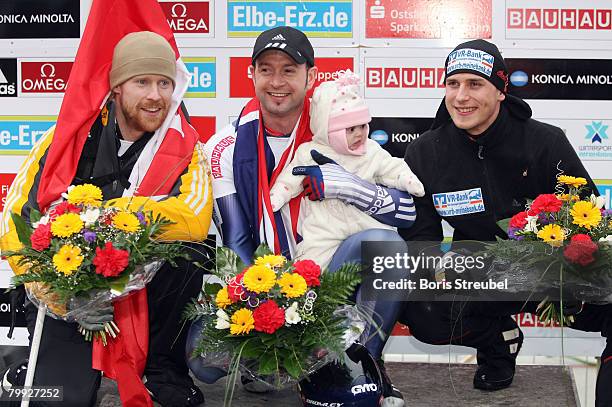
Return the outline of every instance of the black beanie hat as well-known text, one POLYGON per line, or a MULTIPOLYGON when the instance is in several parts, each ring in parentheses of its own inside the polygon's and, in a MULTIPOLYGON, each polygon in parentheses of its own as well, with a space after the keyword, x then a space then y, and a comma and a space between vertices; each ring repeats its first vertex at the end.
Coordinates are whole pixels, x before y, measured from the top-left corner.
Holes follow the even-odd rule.
POLYGON ((445 70, 446 78, 459 73, 468 73, 475 74, 482 77, 490 82, 499 90, 504 93, 507 93, 508 79, 508 74, 505 62, 497 46, 482 39, 478 39, 459 44, 448 56, 445 63, 445 70))
MULTIPOLYGON (((477 75, 487 80, 491 83, 500 91, 507 95, 503 103, 510 113, 521 120, 525 120, 531 117, 532 113, 530 106, 523 100, 507 93, 508 81, 508 71, 504 60, 499 50, 496 45, 481 39, 477 39, 460 44, 450 53, 446 59, 445 66, 445 78, 447 79, 453 75, 461 73, 468 73, 477 75)), ((430 129, 434 129, 451 120, 451 116, 446 108, 444 99, 443 99, 430 129)))

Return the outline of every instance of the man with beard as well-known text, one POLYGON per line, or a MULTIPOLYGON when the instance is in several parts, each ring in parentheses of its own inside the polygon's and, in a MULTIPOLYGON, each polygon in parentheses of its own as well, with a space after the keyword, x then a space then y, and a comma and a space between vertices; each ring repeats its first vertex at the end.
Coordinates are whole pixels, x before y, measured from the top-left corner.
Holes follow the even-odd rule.
MULTIPOLYGON (((454 228, 453 243, 462 241, 495 241, 497 238, 508 239, 506 232, 495 223, 525 210, 527 199, 533 199, 540 194, 554 194, 558 175, 561 170, 564 174, 586 178, 590 190, 597 195, 597 189, 562 130, 558 128, 532 119, 529 105, 521 99, 507 93, 508 73, 504 60, 494 44, 481 40, 470 41, 459 45, 446 57, 446 92, 431 129, 409 145, 404 158, 425 186, 425 197, 415 199, 418 216, 412 228, 399 231, 406 240, 440 242, 443 238, 441 221, 444 219, 454 228), (477 192, 474 196, 480 199, 462 201, 461 196, 477 192), (461 202, 451 209, 442 202, 461 202)), ((407 302, 402 320, 417 339, 430 344, 456 344, 476 348, 478 367, 473 382, 475 388, 492 391, 509 387, 513 380, 515 363, 523 341, 523 334, 511 316, 519 312, 536 312, 537 302, 441 302, 441 298, 451 301, 454 294, 439 298, 438 301, 407 302)), ((575 304, 575 322, 570 326, 575 329, 602 333, 607 339, 597 382, 597 406, 612 406, 612 305, 575 304)), ((485 270, 435 270, 447 282, 455 278, 482 280, 485 270)), ((454 256, 452 251, 444 256, 454 256)))
MULTIPOLYGON (((252 64, 249 68, 256 95, 242 110, 238 119, 213 136, 206 144, 206 154, 211 166, 215 211, 214 218, 224 245, 235 251, 245 263, 250 264, 257 245, 265 243, 274 251, 289 257, 294 255, 299 233, 300 202, 304 194, 295 197, 277 212, 273 212, 270 202, 270 189, 277 176, 290 161, 299 145, 312 139, 310 124, 310 99, 306 96, 316 81, 318 70, 315 64, 313 47, 303 32, 290 27, 279 27, 262 32, 255 42, 252 54, 252 64)), ((320 165, 303 167, 298 175, 305 175, 305 194, 312 200, 336 198, 356 207, 382 223, 397 227, 409 227, 415 218, 410 194, 364 181, 319 153, 313 153, 313 159, 320 165)), ((381 359, 384 345, 395 323, 399 306, 398 302, 369 301, 368 307, 375 313, 380 330, 373 326, 366 330, 365 337, 372 337, 365 345, 376 359, 381 359)), ((335 253, 328 268, 332 272, 346 262, 358 262, 361 258, 361 241, 403 241, 394 230, 370 229, 351 236, 342 243, 335 253)), ((385 406, 400 406, 404 404, 401 393, 387 380, 384 387, 385 406)), ((193 369, 198 369, 195 360, 193 369)))
MULTIPOLYGON (((202 146, 198 141, 198 134, 177 111, 186 87, 176 87, 177 63, 173 49, 163 37, 155 33, 144 31, 127 34, 115 46, 109 78, 111 96, 93 125, 80 155, 76 172, 71 184, 94 184, 101 188, 104 200, 117 207, 151 211, 174 222, 164 230, 164 239, 198 242, 207 238, 212 212, 212 195, 202 146)), ((127 318, 117 319, 117 323, 134 318, 133 309, 146 320, 148 307, 148 349, 140 342, 129 345, 143 347, 136 355, 146 355, 146 363, 133 358, 127 347, 122 347, 110 365, 105 363, 114 351, 115 340, 103 349, 100 363, 94 353, 93 362, 98 371, 92 368, 92 344, 84 339, 78 331, 79 325, 87 329, 98 330, 107 322, 118 316, 119 303, 126 304, 133 294, 102 309, 95 310, 78 318, 78 323, 71 323, 46 317, 34 380, 34 386, 63 386, 63 406, 90 406, 95 404, 97 391, 101 380, 100 369, 117 380, 122 399, 126 405, 151 404, 147 392, 163 406, 194 406, 202 403, 205 398, 189 376, 184 354, 187 333, 180 321, 185 305, 199 294, 202 283, 202 271, 191 262, 198 261, 199 250, 189 250, 191 260, 179 259, 175 268, 165 263, 147 286, 143 304, 139 303, 140 308, 128 308, 127 318), (144 366, 144 378, 140 377, 139 363, 144 366), (132 399, 124 399, 124 395, 131 392, 132 399)), ((53 127, 33 148, 9 192, 3 222, 9 229, 2 242, 9 246, 17 236, 8 214, 15 212, 27 217, 32 209, 38 209, 37 194, 45 165, 50 165, 54 134, 53 127)), ((23 386, 26 374, 27 361, 19 361, 3 373, 2 387, 5 391, 11 386, 23 386)), ((36 306, 25 300, 25 315, 29 331, 32 336, 37 312, 36 306)), ((132 337, 128 329, 122 329, 117 341, 132 337)), ((52 400, 48 402, 32 402, 37 406, 55 405, 52 400)), ((16 274, 20 272, 18 266, 12 265, 16 274)))

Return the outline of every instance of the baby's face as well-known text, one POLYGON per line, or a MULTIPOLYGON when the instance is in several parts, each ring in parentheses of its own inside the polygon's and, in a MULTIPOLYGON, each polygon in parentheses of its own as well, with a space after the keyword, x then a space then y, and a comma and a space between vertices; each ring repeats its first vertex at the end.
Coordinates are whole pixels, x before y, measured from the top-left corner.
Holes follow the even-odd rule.
POLYGON ((364 123, 363 125, 359 125, 351 127, 346 129, 346 138, 348 147, 351 151, 355 150, 361 146, 366 140, 368 135, 366 130, 366 126, 364 123))

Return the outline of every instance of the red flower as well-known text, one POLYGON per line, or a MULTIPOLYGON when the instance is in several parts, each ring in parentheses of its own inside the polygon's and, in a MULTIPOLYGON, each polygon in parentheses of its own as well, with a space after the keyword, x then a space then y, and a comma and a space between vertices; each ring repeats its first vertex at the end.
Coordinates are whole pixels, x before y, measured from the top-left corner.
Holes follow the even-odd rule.
POLYGON ((527 212, 525 211, 521 211, 513 216, 510 221, 509 226, 513 228, 520 229, 524 228, 526 226, 527 222, 527 212))
POLYGON ((101 274, 105 277, 114 277, 119 275, 127 266, 129 262, 129 253, 127 250, 117 249, 114 248, 111 242, 107 242, 104 248, 96 248, 96 253, 92 263, 96 266, 95 273, 101 274))
POLYGON ((320 286, 319 278, 321 273, 321 267, 311 260, 301 260, 294 263, 295 270, 294 271, 295 273, 300 275, 305 279, 307 284, 309 287, 316 286, 320 286))
POLYGON ((55 207, 54 208, 51 213, 51 217, 56 217, 64 214, 65 213, 78 213, 80 212, 80 208, 75 205, 71 204, 67 201, 63 201, 55 207))
MULTIPOLYGON (((530 212, 535 212, 535 214, 539 214, 541 212, 558 212, 564 202, 559 199, 553 194, 541 194, 532 202, 530 212)), ((532 213, 529 214, 532 215, 532 213)))
POLYGON ((254 325, 255 330, 271 334, 284 325, 285 321, 285 313, 273 300, 269 300, 259 306, 253 311, 254 325))
POLYGON ((243 276, 248 268, 245 268, 242 272, 235 277, 234 282, 229 283, 227 287, 228 287, 228 295, 232 302, 236 302, 241 300, 245 291, 242 285, 243 276))
POLYGON ((41 251, 48 248, 50 244, 52 236, 50 223, 46 224, 39 224, 37 228, 33 232, 30 237, 32 248, 38 251, 41 251))
POLYGON ((592 240, 590 236, 586 234, 577 234, 573 236, 570 241, 573 242, 592 242, 592 240))
POLYGON ((593 255, 598 249, 597 244, 591 240, 590 236, 583 234, 577 234, 572 237, 569 244, 564 248, 564 256, 569 262, 583 266, 586 266, 590 264, 595 260, 593 255))

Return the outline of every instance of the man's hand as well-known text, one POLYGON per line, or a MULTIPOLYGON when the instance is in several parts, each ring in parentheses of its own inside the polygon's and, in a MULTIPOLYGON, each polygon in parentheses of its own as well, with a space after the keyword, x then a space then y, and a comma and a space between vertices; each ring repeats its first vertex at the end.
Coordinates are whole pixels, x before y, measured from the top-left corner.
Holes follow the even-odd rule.
POLYGON ((103 331, 105 328, 105 324, 111 322, 113 319, 113 307, 111 303, 99 308, 86 311, 74 319, 79 323, 79 325, 87 330, 92 331, 103 331))

